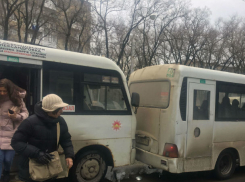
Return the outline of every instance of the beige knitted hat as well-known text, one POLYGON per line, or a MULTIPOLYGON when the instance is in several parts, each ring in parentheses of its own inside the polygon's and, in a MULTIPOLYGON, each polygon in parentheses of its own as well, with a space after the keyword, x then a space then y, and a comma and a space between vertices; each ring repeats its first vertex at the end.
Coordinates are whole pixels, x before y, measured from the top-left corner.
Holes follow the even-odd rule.
POLYGON ((42 105, 42 109, 47 112, 52 112, 59 108, 64 108, 62 107, 68 106, 68 104, 63 102, 61 98, 58 95, 54 94, 50 94, 48 95, 43 98, 42 105))

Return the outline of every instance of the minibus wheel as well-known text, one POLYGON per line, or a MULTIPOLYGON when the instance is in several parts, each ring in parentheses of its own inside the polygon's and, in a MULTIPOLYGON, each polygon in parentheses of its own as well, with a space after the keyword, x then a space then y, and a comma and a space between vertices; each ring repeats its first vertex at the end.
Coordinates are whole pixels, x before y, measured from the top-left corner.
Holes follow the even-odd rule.
POLYGON ((103 154, 95 150, 90 150, 92 151, 87 151, 78 156, 75 160, 74 163, 73 168, 72 166, 71 176, 75 182, 99 182, 105 175, 107 170, 107 166, 105 158, 103 154))
POLYGON ((215 167, 215 171, 214 169, 215 174, 218 179, 222 180, 230 178, 233 174, 235 170, 236 165, 236 161, 235 156, 233 152, 229 150, 222 151, 218 158, 215 167))

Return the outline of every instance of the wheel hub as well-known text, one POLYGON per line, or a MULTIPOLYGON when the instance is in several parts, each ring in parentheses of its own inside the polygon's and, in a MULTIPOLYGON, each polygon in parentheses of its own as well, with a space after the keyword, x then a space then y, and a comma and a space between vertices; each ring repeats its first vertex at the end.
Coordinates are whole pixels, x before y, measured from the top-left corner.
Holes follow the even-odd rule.
POLYGON ((95 169, 93 168, 95 167, 91 167, 90 169, 89 167, 89 172, 92 173, 93 173, 95 169))
POLYGON ((92 179, 96 177, 99 172, 99 167, 100 169, 99 163, 98 161, 94 159, 89 159, 91 160, 87 160, 82 166, 81 171, 81 176, 86 179, 92 179))
POLYGON ((222 174, 225 175, 229 173, 232 167, 232 160, 230 156, 229 155, 225 155, 225 157, 224 155, 220 163, 220 169, 222 174))

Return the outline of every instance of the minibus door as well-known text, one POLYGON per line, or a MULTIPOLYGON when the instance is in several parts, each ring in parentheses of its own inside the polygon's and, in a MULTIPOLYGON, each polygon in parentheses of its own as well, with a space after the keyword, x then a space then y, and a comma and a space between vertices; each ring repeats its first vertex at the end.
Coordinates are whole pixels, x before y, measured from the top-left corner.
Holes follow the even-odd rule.
POLYGON ((185 158, 194 158, 207 157, 211 157, 212 148, 213 128, 214 121, 215 105, 215 82, 211 81, 202 80, 196 79, 189 79, 188 86, 188 107, 187 105, 188 111, 188 126, 186 147, 185 158), (196 83, 190 82, 192 80, 196 83))
MULTIPOLYGON (((16 63, 1 61, 0 59, 0 79, 7 78, 20 87, 26 90, 27 93, 25 98, 24 101, 28 110, 30 115, 34 114, 34 104, 41 100, 40 99, 41 75, 41 62, 40 65, 26 64, 20 63, 16 63)), ((17 172, 18 170, 18 153, 15 157, 11 167, 11 172, 17 172)))
POLYGON ((24 100, 25 103, 30 115, 34 114, 34 105, 39 101, 40 101, 40 80, 41 71, 40 67, 35 66, 31 65, 27 65, 19 63, 20 64, 9 64, 11 63, 5 64, 1 62, 0 63, 0 68, 1 66, 0 73, 0 79, 5 78, 7 78, 20 87, 26 90, 27 94, 24 100))
POLYGON ((40 69, 30 67, 25 67, 25 65, 22 65, 22 67, 18 67, 10 66, 5 68, 6 71, 11 73, 6 78, 10 79, 11 81, 20 87, 26 90, 26 95, 24 101, 26 105, 26 107, 30 115, 34 114, 34 106, 40 99, 40 69))

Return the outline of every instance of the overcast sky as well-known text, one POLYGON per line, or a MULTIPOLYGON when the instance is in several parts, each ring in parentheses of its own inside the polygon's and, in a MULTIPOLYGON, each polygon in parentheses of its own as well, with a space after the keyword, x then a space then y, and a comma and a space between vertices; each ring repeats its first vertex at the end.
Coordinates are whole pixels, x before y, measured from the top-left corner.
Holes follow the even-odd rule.
POLYGON ((211 15, 211 19, 213 22, 220 17, 221 17, 224 19, 230 19, 228 18, 234 15, 237 15, 241 17, 245 18, 245 1, 241 0, 191 0, 192 7, 200 7, 202 8, 207 7, 211 10, 212 14, 211 15))

